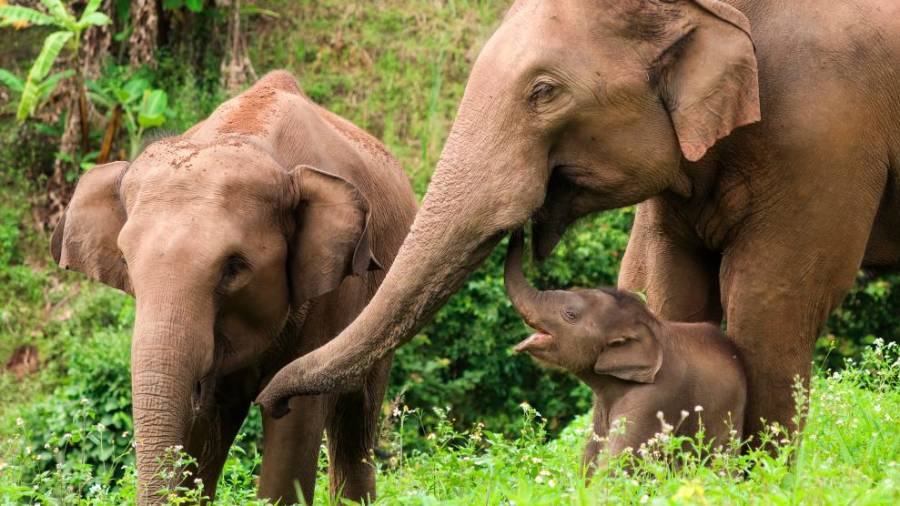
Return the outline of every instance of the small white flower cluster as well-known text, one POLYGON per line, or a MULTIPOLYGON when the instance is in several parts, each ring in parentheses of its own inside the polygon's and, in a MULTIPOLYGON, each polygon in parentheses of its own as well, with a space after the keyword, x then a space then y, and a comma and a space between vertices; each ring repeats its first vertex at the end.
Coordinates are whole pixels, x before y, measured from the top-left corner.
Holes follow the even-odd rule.
POLYGON ((542 469, 535 478, 535 482, 541 484, 539 483, 544 483, 545 479, 547 480, 547 485, 552 488, 556 486, 556 482, 551 478, 552 474, 549 470, 542 469))

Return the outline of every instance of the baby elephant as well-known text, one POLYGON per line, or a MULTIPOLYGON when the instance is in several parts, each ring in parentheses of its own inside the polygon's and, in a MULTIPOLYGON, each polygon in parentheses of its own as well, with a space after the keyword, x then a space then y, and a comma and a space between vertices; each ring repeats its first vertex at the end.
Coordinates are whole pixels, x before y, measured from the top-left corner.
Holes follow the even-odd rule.
POLYGON ((527 283, 522 268, 523 235, 519 230, 511 239, 505 266, 506 289, 516 309, 537 332, 517 345, 516 352, 527 352, 540 361, 572 372, 594 391, 594 433, 585 450, 583 463, 591 475, 604 440, 610 455, 617 455, 627 448, 636 449, 662 430, 659 412, 668 423, 675 425, 673 432, 680 435, 695 435, 702 420, 707 439, 719 445, 729 441, 732 429, 741 438, 746 397, 746 379, 735 349, 716 325, 705 323, 679 323, 660 321, 637 296, 614 289, 537 291, 527 283), (614 423, 624 424, 611 432, 614 423))

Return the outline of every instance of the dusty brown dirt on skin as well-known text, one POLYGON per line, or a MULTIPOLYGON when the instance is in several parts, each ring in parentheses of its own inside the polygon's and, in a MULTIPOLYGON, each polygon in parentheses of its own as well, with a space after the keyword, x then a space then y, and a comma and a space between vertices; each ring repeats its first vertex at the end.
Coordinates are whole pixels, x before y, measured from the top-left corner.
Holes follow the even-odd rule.
POLYGON ((278 92, 300 94, 295 79, 289 73, 282 71, 275 71, 265 76, 255 85, 246 92, 242 94, 237 107, 228 113, 222 125, 219 129, 219 133, 231 133, 251 135, 265 135, 267 131, 267 125, 272 122, 266 119, 273 111, 278 92))
POLYGON ((324 112, 323 116, 329 124, 333 126, 341 135, 374 156, 394 162, 394 158, 379 141, 364 131, 340 117, 329 111, 322 109, 324 112))

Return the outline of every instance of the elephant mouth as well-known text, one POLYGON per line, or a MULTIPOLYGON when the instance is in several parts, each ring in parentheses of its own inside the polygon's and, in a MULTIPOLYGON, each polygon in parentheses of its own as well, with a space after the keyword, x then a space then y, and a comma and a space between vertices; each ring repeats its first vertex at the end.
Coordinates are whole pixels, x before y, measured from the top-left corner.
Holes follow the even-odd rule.
POLYGON ((551 334, 538 330, 538 331, 516 345, 514 350, 519 353, 526 352, 531 353, 552 351, 557 347, 556 340, 551 334))

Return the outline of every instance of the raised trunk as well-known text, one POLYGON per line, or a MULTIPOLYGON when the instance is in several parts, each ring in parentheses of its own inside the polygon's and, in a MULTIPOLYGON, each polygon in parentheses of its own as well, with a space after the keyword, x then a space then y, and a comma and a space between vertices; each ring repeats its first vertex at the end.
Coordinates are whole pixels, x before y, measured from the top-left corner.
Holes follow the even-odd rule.
POLYGON ((138 476, 139 504, 154 504, 166 502, 158 492, 178 486, 183 478, 180 469, 174 469, 176 451, 188 447, 187 437, 199 398, 199 381, 211 368, 212 344, 212 327, 209 315, 185 298, 167 294, 162 299, 138 298, 137 315, 132 344, 132 391, 138 476))
POLYGON ((528 324, 535 328, 539 327, 538 321, 541 293, 529 284, 524 275, 523 268, 523 246, 524 240, 522 231, 518 230, 511 237, 505 264, 504 280, 507 293, 516 310, 521 314, 528 324))

